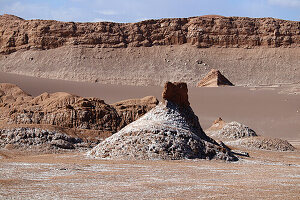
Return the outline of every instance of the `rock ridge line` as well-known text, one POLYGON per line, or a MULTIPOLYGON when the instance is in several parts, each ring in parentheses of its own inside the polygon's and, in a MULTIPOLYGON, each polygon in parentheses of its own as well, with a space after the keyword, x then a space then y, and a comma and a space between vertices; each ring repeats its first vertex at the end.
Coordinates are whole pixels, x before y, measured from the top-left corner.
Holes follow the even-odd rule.
POLYGON ((299 47, 300 43, 300 21, 291 21, 269 18, 226 17, 220 16, 208 16, 184 18, 155 19, 134 23, 97 22, 93 23, 65 22, 50 20, 27 20, 11 15, 0 15, 0 53, 7 54, 23 49, 52 49, 63 46, 86 45, 115 48, 136 47, 145 46, 143 47, 189 44, 202 48, 213 47, 232 47, 236 48, 269 47, 299 47))

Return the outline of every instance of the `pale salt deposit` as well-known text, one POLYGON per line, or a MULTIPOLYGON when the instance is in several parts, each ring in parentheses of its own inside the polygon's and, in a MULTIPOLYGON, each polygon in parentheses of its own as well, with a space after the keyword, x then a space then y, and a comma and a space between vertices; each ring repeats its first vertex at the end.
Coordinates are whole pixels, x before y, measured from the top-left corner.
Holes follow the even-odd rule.
POLYGON ((190 107, 187 107, 183 110, 182 108, 171 102, 166 102, 166 104, 161 103, 138 120, 128 125, 118 132, 101 143, 89 152, 89 155, 102 158, 119 159, 176 159, 207 158, 211 159, 214 158, 228 160, 237 160, 232 154, 221 147, 213 140, 206 136, 202 130, 197 118, 190 107))

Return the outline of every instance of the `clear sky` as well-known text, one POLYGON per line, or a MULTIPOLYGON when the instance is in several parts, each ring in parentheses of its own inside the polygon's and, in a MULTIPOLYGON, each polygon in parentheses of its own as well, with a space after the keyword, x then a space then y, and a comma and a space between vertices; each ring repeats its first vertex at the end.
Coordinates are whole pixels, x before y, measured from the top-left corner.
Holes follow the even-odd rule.
POLYGON ((50 19, 64 21, 93 22, 100 21, 129 22, 135 22, 147 19, 172 18, 198 16, 210 14, 214 14, 226 16, 264 17, 271 17, 296 21, 300 21, 300 0, 0 0, 0 14, 11 14, 16 15, 25 19, 50 19))

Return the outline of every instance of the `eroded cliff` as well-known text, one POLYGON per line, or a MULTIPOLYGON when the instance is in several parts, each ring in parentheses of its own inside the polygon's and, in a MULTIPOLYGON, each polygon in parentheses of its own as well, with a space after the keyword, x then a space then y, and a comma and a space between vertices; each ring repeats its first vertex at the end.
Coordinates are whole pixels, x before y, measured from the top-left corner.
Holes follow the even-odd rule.
POLYGON ((209 16, 185 18, 150 20, 134 23, 118 23, 108 22, 86 23, 64 22, 49 20, 24 20, 18 17, 10 15, 2 15, 0 18, 0 53, 10 53, 20 49, 38 48, 39 49, 50 49, 68 45, 97 45, 101 47, 130 47, 166 45, 178 45, 186 43, 200 47, 209 47, 213 46, 228 47, 247 47, 266 46, 270 47, 291 46, 300 46, 300 22, 268 18, 225 17, 219 16, 209 16))

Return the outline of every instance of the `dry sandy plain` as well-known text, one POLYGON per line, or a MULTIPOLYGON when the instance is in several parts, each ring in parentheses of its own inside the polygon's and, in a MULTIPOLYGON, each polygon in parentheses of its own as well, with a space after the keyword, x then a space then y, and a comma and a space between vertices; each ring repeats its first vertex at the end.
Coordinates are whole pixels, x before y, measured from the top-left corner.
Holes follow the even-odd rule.
MULTIPOLYGON (((0 150, 0 199, 202 199, 299 199, 300 193, 300 84, 280 85, 258 87, 198 88, 189 87, 189 96, 192 108, 199 118, 201 124, 204 129, 208 128, 216 118, 221 117, 227 122, 237 121, 247 125, 261 135, 286 139, 297 148, 295 152, 281 152, 246 150, 250 154, 250 158, 243 158, 237 162, 229 163, 221 161, 195 160, 171 161, 118 161, 94 159, 87 157, 85 152, 72 152, 68 151, 58 154, 38 154, 5 149, 0 150)), ((157 86, 147 87, 112 85, 102 85, 98 83, 90 83, 43 79, 10 74, 0 72, 0 82, 7 82, 16 84, 33 96, 46 92, 64 91, 83 96, 90 96, 99 97, 110 103, 129 98, 138 98, 150 95, 160 98, 162 88, 157 86)))

